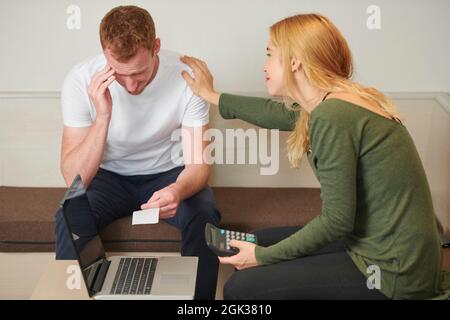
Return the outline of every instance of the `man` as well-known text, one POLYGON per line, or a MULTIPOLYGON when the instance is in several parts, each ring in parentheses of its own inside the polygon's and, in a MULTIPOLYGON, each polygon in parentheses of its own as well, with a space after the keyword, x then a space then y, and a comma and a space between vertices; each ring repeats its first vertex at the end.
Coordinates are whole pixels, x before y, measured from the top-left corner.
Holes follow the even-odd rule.
MULTIPOLYGON (((218 259, 205 244, 204 229, 207 222, 218 225, 220 218, 211 189, 207 185, 209 167, 203 160, 202 156, 205 146, 202 137, 209 120, 209 112, 207 103, 192 93, 181 75, 182 71, 189 71, 176 54, 160 51, 160 39, 156 38, 154 23, 149 13, 144 9, 134 6, 122 6, 113 9, 103 18, 100 27, 100 36, 103 53, 75 66, 65 79, 61 96, 64 124, 61 154, 61 171, 68 186, 79 173, 87 190, 88 203, 79 203, 81 226, 76 235, 89 240, 108 224, 137 210, 155 207, 160 208, 160 218, 182 231, 182 255, 199 256, 199 262, 195 299, 214 299, 218 268, 218 259), (182 128, 182 142, 171 140, 172 132, 182 128)), ((56 259, 76 259, 62 216, 59 211, 56 216, 56 259)))

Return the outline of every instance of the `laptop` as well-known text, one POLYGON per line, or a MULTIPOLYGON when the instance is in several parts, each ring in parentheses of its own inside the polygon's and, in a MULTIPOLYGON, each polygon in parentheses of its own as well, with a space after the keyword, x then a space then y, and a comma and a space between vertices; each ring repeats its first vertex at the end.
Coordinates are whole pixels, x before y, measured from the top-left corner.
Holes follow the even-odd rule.
POLYGON ((87 195, 79 174, 66 192, 61 202, 63 214, 74 247, 77 254, 77 258, 89 296, 95 299, 103 299, 164 300, 168 299, 173 300, 190 300, 194 298, 198 261, 198 257, 150 257, 128 256, 116 256, 106 257, 102 242, 98 235, 88 241, 86 237, 81 237, 73 232, 76 228, 78 213, 76 203, 81 201, 87 203, 87 195))

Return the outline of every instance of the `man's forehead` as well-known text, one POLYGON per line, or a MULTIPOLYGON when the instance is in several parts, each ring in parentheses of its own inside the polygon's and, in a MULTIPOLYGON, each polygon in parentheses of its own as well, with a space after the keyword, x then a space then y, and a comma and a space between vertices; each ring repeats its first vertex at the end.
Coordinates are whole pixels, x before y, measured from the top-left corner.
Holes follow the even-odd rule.
POLYGON ((114 56, 109 49, 105 49, 104 51, 108 64, 115 70, 117 74, 121 74, 125 75, 137 73, 145 71, 151 62, 151 56, 148 51, 140 51, 132 58, 125 62, 121 62, 114 58, 114 56))
POLYGON ((117 75, 131 75, 143 72, 147 69, 148 65, 149 64, 139 65, 133 65, 125 63, 123 64, 117 65, 110 63, 111 66, 117 75))

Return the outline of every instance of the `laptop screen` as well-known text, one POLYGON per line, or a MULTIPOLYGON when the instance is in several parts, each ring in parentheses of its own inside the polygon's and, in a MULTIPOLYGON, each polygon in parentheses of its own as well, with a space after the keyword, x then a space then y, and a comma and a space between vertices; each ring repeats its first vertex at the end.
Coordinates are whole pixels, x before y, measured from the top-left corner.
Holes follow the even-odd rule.
POLYGON ((80 176, 78 175, 73 182, 71 186, 67 191, 61 203, 65 222, 73 243, 84 279, 87 287, 91 295, 96 275, 105 257, 105 252, 101 240, 96 231, 96 221, 91 212, 87 196, 80 176))

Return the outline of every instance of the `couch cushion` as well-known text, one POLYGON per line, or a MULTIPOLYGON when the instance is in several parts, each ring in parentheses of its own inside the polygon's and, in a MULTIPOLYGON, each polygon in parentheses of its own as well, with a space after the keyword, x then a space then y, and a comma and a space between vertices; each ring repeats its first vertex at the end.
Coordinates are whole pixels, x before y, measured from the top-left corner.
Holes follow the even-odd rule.
MULTIPOLYGON (((245 231, 273 226, 296 225, 304 225, 320 212, 321 203, 319 189, 300 188, 213 188, 219 209, 222 216, 221 227, 245 231)), ((65 191, 65 188, 32 188, 0 187, 0 251, 7 252, 48 251, 54 251, 54 217, 59 203, 65 191)), ((107 251, 180 251, 180 231, 164 222, 156 225, 145 225, 131 226, 131 216, 117 220, 107 227, 100 234, 107 251)))

